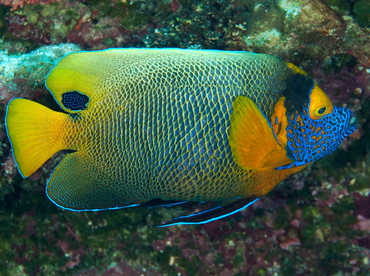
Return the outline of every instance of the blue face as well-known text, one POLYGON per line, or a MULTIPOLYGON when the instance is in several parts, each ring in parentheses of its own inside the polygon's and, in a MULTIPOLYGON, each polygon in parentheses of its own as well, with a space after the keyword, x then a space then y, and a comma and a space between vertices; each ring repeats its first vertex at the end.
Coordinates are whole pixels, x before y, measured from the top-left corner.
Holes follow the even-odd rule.
POLYGON ((290 164, 277 169, 281 169, 290 168, 303 165, 317 160, 331 153, 338 148, 340 144, 345 138, 356 130, 357 121, 352 112, 346 108, 339 108, 334 105, 332 112, 324 116, 320 119, 311 119, 306 108, 304 108, 301 114, 296 114, 292 116, 288 116, 287 137, 287 145, 286 147, 288 155, 294 162, 290 164))

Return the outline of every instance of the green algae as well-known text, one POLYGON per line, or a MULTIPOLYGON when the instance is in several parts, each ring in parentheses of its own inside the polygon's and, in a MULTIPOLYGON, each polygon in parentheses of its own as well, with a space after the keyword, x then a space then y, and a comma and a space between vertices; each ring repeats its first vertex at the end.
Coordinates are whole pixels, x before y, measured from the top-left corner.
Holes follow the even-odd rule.
POLYGON ((232 261, 232 265, 235 267, 239 267, 241 265, 245 262, 244 255, 244 251, 240 250, 237 250, 236 254, 232 261))
POLYGON ((214 259, 214 263, 218 265, 222 265, 224 260, 222 255, 221 253, 217 253, 214 259))
POLYGON ((360 191, 358 192, 369 189, 369 179, 370 171, 367 171, 369 172, 363 174, 356 177, 354 183, 348 186, 348 190, 351 192, 360 191))
POLYGON ((340 10, 346 12, 350 11, 351 7, 351 3, 347 0, 326 0, 326 1, 328 5, 336 7, 340 10))
POLYGON ((214 1, 206 0, 204 1, 185 2, 182 8, 171 14, 163 20, 160 28, 149 29, 149 33, 143 40, 147 47, 168 47, 222 49, 229 48, 238 43, 237 39, 232 38, 236 36, 238 37, 243 33, 247 32, 246 26, 250 18, 250 4, 256 1, 247 1, 239 3, 237 13, 234 9, 234 4, 226 0, 214 1))
POLYGON ((343 197, 340 201, 335 203, 331 208, 334 213, 335 214, 341 218, 341 220, 343 219, 343 215, 347 213, 349 209, 350 210, 354 210, 355 208, 352 197, 346 196, 348 197, 343 197))
MULTIPOLYGON (((296 270, 294 266, 292 266, 292 259, 282 258, 281 261, 282 263, 280 272, 282 276, 285 276, 296 275, 296 270)), ((296 261, 298 260, 294 260, 294 263, 298 262, 296 261)))
POLYGON ((283 229, 287 227, 289 222, 288 222, 287 218, 288 216, 288 212, 285 210, 283 209, 278 212, 278 213, 275 217, 274 224, 274 228, 279 229, 283 229))
POLYGON ((370 27, 370 2, 367 0, 360 0, 353 5, 353 10, 354 16, 357 21, 360 25, 361 26, 366 28, 370 27))
POLYGON ((251 217, 247 220, 246 224, 249 229, 253 230, 257 230, 263 228, 264 226, 260 224, 260 220, 256 217, 251 217))
POLYGON ((78 10, 82 5, 82 4, 71 6, 63 2, 53 2, 55 3, 47 4, 25 5, 17 10, 8 12, 9 21, 8 23, 15 26, 13 28, 19 29, 18 33, 15 35, 8 32, 3 36, 8 40, 16 40, 20 41, 31 50, 35 49, 37 47, 42 43, 50 44, 65 41, 65 37, 72 31, 80 17, 78 10), (18 22, 24 17, 26 21, 21 24, 18 22))
POLYGON ((134 4, 129 6, 125 5, 126 9, 123 9, 124 12, 120 14, 121 18, 120 22, 119 20, 120 25, 126 29, 132 30, 149 23, 152 20, 153 16, 150 11, 146 10, 140 10, 140 3, 136 3, 134 4))
POLYGON ((0 37, 3 36, 6 31, 6 23, 4 19, 4 17, 6 13, 6 9, 4 7, 0 6, 0 37))
POLYGON ((263 276, 263 275, 267 275, 266 270, 261 268, 256 271, 256 275, 263 276))
POLYGON ((189 275, 197 275, 199 271, 199 267, 202 265, 198 257, 193 255, 190 259, 181 258, 179 261, 180 266, 184 268, 185 268, 186 274, 189 275))
MULTIPOLYGON (((135 260, 144 254, 150 255, 152 251, 150 244, 158 239, 164 238, 165 231, 152 227, 150 232, 147 227, 139 226, 148 222, 142 221, 148 217, 149 210, 139 208, 135 210, 122 212, 118 211, 99 213, 84 213, 66 212, 58 208, 46 199, 44 192, 38 193, 27 193, 18 189, 21 198, 8 198, 6 206, 0 214, 0 228, 1 256, 0 267, 9 267, 1 262, 24 258, 23 266, 28 273, 32 274, 40 269, 40 275, 57 275, 63 268, 73 255, 68 256, 62 249, 61 244, 65 244, 70 252, 85 252, 82 256, 82 261, 78 269, 91 269, 92 265, 98 270, 103 269, 109 258, 115 254, 117 259, 135 260), (127 248, 122 254, 117 254, 117 246, 127 248), (103 248, 107 255, 103 258, 99 257, 103 248), (22 251, 13 250, 19 246, 23 247, 22 251)), ((5 269, 0 275, 5 275, 9 269, 5 269)), ((67 271, 65 275, 70 275, 72 271, 67 271)))

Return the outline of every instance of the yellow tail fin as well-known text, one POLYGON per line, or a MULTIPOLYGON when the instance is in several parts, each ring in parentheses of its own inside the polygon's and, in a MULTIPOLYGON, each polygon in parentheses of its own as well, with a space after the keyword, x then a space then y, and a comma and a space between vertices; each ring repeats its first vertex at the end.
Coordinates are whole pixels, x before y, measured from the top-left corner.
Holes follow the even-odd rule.
POLYGON ((15 99, 8 103, 7 110, 6 119, 5 119, 8 137, 12 144, 13 154, 19 169, 23 177, 28 177, 44 164, 45 162, 57 152, 65 148, 63 136, 66 121, 69 119, 67 114, 54 111, 42 105, 32 101, 24 99, 15 99))

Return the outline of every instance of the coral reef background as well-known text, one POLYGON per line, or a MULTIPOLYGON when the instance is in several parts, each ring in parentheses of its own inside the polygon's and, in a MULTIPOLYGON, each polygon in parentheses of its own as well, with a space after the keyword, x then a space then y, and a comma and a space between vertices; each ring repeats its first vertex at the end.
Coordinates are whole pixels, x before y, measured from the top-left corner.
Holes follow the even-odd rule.
POLYGON ((0 275, 222 275, 368 275, 370 262, 370 0, 198 0, 194 1, 178 0, 101 0, 0 0, 0 140, 0 275), (72 51, 103 49, 111 47, 171 47, 253 51, 273 54, 304 68, 329 95, 335 104, 348 107, 357 113, 359 128, 336 152, 286 180, 267 196, 249 208, 231 217, 199 226, 149 227, 178 215, 199 210, 202 206, 191 204, 181 207, 147 209, 146 206, 113 211, 76 213, 60 209, 47 200, 44 190, 46 181, 63 154, 58 154, 28 179, 23 179, 16 169, 3 124, 6 102, 15 97, 23 97, 38 101, 54 109, 58 107, 44 86, 44 77, 61 56, 72 51))

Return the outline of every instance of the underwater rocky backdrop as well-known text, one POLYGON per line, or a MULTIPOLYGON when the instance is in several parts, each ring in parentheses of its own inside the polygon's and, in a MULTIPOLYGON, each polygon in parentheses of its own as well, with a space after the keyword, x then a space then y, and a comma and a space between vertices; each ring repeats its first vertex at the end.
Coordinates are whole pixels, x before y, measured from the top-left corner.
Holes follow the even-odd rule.
POLYGON ((370 264, 370 36, 370 2, 366 0, 203 0, 193 1, 177 0, 149 1, 101 0, 0 0, 0 155, 0 275, 222 275, 368 275, 370 264), (273 54, 304 68, 328 94, 335 104, 348 107, 355 112, 358 119, 358 129, 336 152, 286 180, 269 194, 247 209, 231 217, 198 226, 176 226, 165 228, 157 228, 149 226, 182 214, 192 212, 202 207, 195 204, 179 207, 149 209, 144 206, 113 211, 75 213, 58 208, 47 199, 44 190, 47 179, 62 155, 56 156, 28 179, 23 179, 16 170, 3 124, 6 102, 15 97, 26 97, 56 109, 58 108, 44 85, 45 76, 60 57, 71 51, 103 49, 111 47, 171 47, 232 50, 243 50, 273 54))

